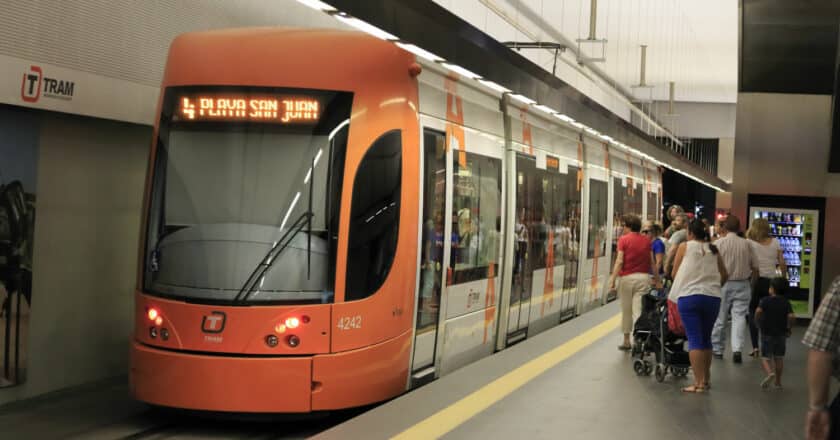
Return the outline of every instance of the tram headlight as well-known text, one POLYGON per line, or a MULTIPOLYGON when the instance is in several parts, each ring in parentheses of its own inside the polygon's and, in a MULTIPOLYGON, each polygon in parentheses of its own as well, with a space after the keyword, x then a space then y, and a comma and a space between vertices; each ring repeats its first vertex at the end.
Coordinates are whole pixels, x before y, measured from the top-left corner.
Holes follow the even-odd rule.
POLYGON ((164 328, 160 330, 160 335, 162 339, 163 340, 165 341, 169 339, 169 331, 165 328, 164 328))
POLYGON ((151 321, 156 321, 156 319, 160 317, 159 311, 157 309, 153 308, 149 308, 147 312, 148 319, 151 321))
POLYGON ((285 324, 286 328, 290 329, 294 329, 298 327, 300 324, 300 319, 296 317, 290 317, 285 320, 285 324))
POLYGON ((158 331, 156 327, 150 327, 149 332, 149 336, 152 338, 156 338, 158 334, 158 331))
POLYGON ((298 336, 294 335, 289 335, 286 339, 287 344, 291 347, 297 347, 300 343, 300 339, 298 336))
POLYGON ((265 340, 266 344, 270 347, 274 347, 278 345, 279 341, 278 337, 274 335, 266 335, 265 340))

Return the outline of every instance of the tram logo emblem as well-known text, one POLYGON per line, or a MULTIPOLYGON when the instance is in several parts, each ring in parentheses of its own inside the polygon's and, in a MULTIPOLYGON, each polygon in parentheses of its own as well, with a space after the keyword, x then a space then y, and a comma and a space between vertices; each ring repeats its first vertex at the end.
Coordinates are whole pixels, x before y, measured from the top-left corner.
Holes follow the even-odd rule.
POLYGON ((37 102, 40 97, 41 91, 41 84, 43 76, 42 69, 38 66, 31 65, 29 71, 24 72, 21 87, 21 97, 24 102, 37 102))
POLYGON ((74 98, 75 82, 73 81, 45 76, 43 70, 40 66, 30 65, 29 69, 23 73, 21 88, 21 98, 24 102, 33 103, 38 102, 41 97, 70 101, 74 98))
POLYGON ((208 333, 221 333, 224 329, 226 321, 226 314, 220 311, 212 311, 210 315, 203 316, 201 328, 203 332, 208 333))

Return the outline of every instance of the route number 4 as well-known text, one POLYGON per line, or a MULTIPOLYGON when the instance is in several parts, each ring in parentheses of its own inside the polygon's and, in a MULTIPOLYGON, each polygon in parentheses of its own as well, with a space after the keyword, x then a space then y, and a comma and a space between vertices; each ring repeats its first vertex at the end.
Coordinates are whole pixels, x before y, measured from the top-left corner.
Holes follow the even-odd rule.
POLYGON ((362 317, 359 315, 351 317, 342 317, 338 319, 338 324, 337 326, 339 330, 361 329, 362 325, 362 317))

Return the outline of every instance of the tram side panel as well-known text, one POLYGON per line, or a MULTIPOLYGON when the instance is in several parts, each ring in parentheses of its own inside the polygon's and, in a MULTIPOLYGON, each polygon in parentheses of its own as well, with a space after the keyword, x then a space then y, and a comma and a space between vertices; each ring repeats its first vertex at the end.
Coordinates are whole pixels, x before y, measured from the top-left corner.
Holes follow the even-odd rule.
POLYGON ((577 267, 581 188, 578 184, 578 133, 542 118, 540 114, 530 113, 523 109, 512 107, 513 120, 512 131, 513 146, 516 151, 515 172, 516 201, 515 218, 515 244, 512 254, 515 260, 512 276, 508 330, 511 344, 517 340, 517 332, 527 328, 527 335, 531 336, 554 326, 562 319, 574 315, 574 292, 577 282, 577 267))
POLYGON ((585 141, 585 155, 586 169, 584 183, 584 236, 581 247, 581 256, 580 281, 578 291, 578 311, 583 313, 602 304, 604 291, 611 270, 607 253, 608 247, 609 212, 610 205, 608 181, 609 173, 608 151, 603 143, 597 140, 587 137, 585 141))
POLYGON ((405 69, 396 69, 397 75, 372 82, 383 85, 355 99, 346 159, 341 209, 336 279, 336 300, 332 308, 331 355, 314 357, 312 373, 312 409, 319 410, 356 406, 385 399, 404 390, 408 373, 414 309, 413 293, 416 280, 417 230, 418 207, 414 202, 419 192, 419 125, 416 110, 418 95, 416 79, 409 75, 408 67, 415 61, 410 54, 402 53, 396 62, 405 69))
MULTIPOLYGON (((437 245, 441 247, 438 256, 442 268, 438 317, 434 330, 434 365, 437 376, 445 374, 488 355, 494 351, 496 337, 497 307, 501 293, 500 272, 502 258, 504 197, 502 188, 504 171, 503 156, 502 118, 497 97, 490 95, 432 69, 427 69, 421 77, 421 118, 424 128, 443 136, 445 159, 442 165, 446 180, 435 185, 443 184, 443 221, 437 233, 442 238, 437 245)), ((418 328, 414 368, 424 359, 428 360, 432 337, 427 330, 418 328)), ((430 212, 425 222, 434 223, 440 213, 430 212)), ((436 191, 441 189, 427 186, 424 191, 436 191)))

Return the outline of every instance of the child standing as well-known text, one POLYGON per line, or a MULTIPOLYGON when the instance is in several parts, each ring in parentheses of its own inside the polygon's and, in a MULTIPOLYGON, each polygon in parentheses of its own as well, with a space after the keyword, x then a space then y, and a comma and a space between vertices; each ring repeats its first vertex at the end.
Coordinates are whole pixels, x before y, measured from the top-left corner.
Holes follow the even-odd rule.
POLYGON ((783 278, 777 277, 770 281, 769 295, 761 300, 755 314, 755 319, 759 326, 761 336, 760 341, 762 364, 767 375, 761 383, 761 388, 767 388, 772 380, 777 389, 782 388, 781 381, 783 369, 783 359, 786 347, 786 339, 790 334, 790 330, 795 321, 795 317, 789 301, 783 296, 788 282, 783 278))

